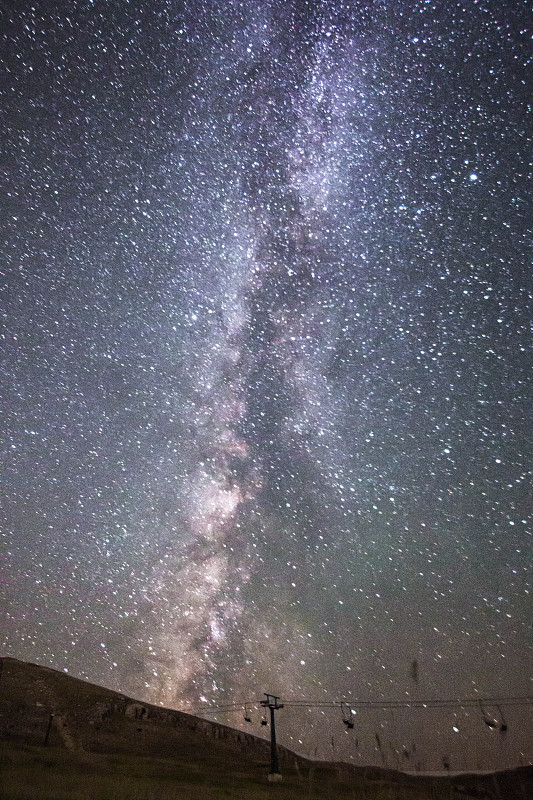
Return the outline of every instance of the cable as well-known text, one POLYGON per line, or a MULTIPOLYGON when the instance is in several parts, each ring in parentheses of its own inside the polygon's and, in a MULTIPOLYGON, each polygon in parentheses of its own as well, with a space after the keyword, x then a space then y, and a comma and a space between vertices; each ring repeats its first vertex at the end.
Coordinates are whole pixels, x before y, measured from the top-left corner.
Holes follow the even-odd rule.
MULTIPOLYGON (((480 705, 527 706, 533 705, 533 696, 525 697, 486 697, 462 699, 424 699, 380 701, 341 700, 329 701, 319 701, 312 699, 304 699, 284 700, 284 706, 291 708, 324 708, 341 709, 345 706, 354 709, 376 708, 384 710, 391 709, 411 708, 415 709, 424 708, 455 708, 480 707, 480 705)), ((245 706, 260 706, 260 700, 248 700, 239 703, 203 706, 192 710, 193 714, 213 714, 243 711, 245 706)))

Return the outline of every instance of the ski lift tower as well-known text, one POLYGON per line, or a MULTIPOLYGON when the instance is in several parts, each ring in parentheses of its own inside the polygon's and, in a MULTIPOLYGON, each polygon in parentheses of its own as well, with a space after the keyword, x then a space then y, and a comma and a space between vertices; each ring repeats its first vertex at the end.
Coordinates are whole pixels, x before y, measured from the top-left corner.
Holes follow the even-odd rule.
POLYGON ((284 707, 279 702, 279 697, 265 692, 265 700, 260 700, 260 705, 265 708, 268 707, 270 711, 271 755, 271 769, 267 779, 271 782, 278 782, 282 780, 282 776, 279 770, 279 765, 276 740, 275 721, 275 711, 284 707))

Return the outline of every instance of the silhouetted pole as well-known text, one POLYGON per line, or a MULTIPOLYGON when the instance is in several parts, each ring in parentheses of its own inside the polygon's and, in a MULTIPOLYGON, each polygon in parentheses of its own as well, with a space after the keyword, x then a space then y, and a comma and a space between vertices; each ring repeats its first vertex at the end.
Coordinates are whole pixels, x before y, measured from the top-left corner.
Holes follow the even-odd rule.
POLYGON ((44 746, 47 746, 48 744, 49 739, 52 726, 54 718, 54 713, 50 713, 49 718, 48 724, 44 740, 44 746))
POLYGON ((278 703, 279 697, 264 692, 266 699, 261 701, 260 702, 261 706, 269 708, 270 712, 271 755, 271 768, 269 776, 269 780, 281 780, 279 765, 276 740, 275 721, 275 711, 279 709, 283 708, 283 704, 278 703))
POLYGON ((270 712, 271 736, 271 773, 275 774, 280 772, 279 767, 277 749, 276 739, 275 724, 275 706, 269 706, 270 712))

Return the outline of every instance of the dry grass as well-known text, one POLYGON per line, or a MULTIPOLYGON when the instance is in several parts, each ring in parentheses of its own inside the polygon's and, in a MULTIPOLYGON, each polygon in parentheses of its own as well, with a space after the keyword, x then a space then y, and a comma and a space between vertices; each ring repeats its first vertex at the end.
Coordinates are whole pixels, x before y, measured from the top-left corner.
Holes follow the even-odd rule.
POLYGON ((251 770, 245 764, 240 773, 230 769, 224 762, 213 761, 209 770, 177 761, 114 754, 74 753, 58 748, 46 748, 4 742, 0 745, 2 800, 302 800, 306 798, 362 800, 448 800, 450 791, 434 793, 435 787, 400 786, 384 781, 366 782, 350 786, 329 781, 327 774, 312 776, 285 775, 282 784, 269 784, 266 779, 267 767, 260 765, 251 770))

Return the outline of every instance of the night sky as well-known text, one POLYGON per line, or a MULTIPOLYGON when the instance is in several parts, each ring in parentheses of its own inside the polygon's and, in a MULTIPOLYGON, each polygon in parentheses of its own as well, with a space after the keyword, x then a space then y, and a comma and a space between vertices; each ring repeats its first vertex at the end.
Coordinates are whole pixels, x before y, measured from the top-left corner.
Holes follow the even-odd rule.
MULTIPOLYGON (((261 698, 263 691, 319 703, 418 699, 533 697, 532 575, 532 151, 533 25, 525 2, 223 0, 19 0, 2 5, 2 263, 5 323, 2 338, 3 432, 1 653, 55 668, 152 702, 191 710, 261 698)), ((354 730, 344 730, 340 710, 278 711, 279 739, 302 753, 366 762, 440 767, 444 757, 463 767, 526 763, 533 758, 531 706, 485 710, 510 726, 506 736, 484 724, 482 711, 358 711, 354 730)), ((223 723, 246 726, 239 713, 215 715, 223 723)), ((266 734, 253 707, 250 731, 266 734)))

